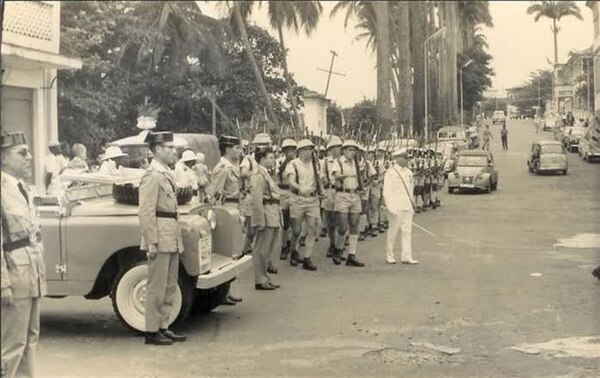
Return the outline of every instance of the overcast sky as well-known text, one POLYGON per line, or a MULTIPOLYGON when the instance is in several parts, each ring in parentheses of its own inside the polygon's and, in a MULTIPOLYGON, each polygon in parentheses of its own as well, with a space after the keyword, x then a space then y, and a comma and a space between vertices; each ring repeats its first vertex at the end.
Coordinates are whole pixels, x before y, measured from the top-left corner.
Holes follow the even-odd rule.
MULTIPOLYGON (((332 69, 347 76, 332 76, 328 97, 343 106, 350 106, 365 97, 374 98, 376 94, 375 56, 366 47, 366 41, 356 41, 354 37, 358 34, 351 24, 344 28, 344 12, 333 18, 328 17, 335 2, 322 1, 323 15, 317 29, 308 37, 304 34, 296 35, 290 31, 285 31, 286 46, 289 50, 288 57, 289 67, 298 83, 310 89, 323 93, 326 85, 327 73, 319 71, 316 68, 328 69, 331 59, 330 50, 335 50, 338 54, 332 69)), ((519 85, 525 81, 531 71, 543 68, 551 68, 546 59, 553 60, 553 38, 550 29, 551 22, 544 18, 535 23, 532 16, 525 14, 530 1, 490 1, 490 9, 495 27, 483 29, 489 44, 489 52, 493 57, 492 66, 496 73, 493 83, 493 89, 503 89, 519 85)), ((559 61, 563 62, 567 59, 569 50, 589 48, 593 40, 593 28, 591 10, 585 6, 585 1, 578 1, 584 21, 570 17, 562 20, 560 24, 561 30, 559 34, 559 61)), ((265 4, 253 13, 252 21, 268 30, 277 38, 277 32, 269 27, 265 4)), ((214 17, 223 16, 224 9, 216 4, 201 2, 200 6, 204 13, 214 17)))

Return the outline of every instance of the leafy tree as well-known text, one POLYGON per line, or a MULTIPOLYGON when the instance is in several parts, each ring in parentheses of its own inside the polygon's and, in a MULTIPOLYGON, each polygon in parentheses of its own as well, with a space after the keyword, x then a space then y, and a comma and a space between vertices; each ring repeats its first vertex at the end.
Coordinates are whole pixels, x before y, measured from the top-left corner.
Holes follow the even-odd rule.
POLYGON ((458 54, 457 63, 457 68, 459 69, 471 58, 474 62, 463 69, 463 109, 467 112, 473 108, 483 97, 483 92, 492 85, 491 78, 495 74, 490 65, 493 56, 486 52, 482 44, 473 44, 462 52, 458 54))
POLYGON ((541 107, 540 114, 544 114, 545 110, 545 101, 552 99, 552 87, 553 79, 551 70, 538 70, 531 73, 526 83, 524 83, 519 91, 519 97, 511 100, 511 104, 515 105, 521 114, 523 114, 529 111, 539 103, 541 107), (539 102, 538 99, 538 87, 539 89, 539 102))

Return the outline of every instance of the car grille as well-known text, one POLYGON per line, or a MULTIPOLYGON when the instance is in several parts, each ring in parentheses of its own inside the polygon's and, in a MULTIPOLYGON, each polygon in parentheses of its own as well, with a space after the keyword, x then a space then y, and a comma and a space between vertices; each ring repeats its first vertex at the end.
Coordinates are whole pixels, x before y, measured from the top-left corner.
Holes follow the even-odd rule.
POLYGON ((462 177, 462 183, 473 183, 474 177, 472 176, 466 176, 462 177))

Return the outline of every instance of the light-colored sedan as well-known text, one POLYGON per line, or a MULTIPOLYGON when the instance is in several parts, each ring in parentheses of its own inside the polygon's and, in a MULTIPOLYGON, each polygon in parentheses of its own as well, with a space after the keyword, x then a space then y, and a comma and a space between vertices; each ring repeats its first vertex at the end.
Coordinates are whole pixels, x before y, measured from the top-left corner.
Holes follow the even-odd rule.
POLYGON ((560 173, 566 175, 568 170, 568 164, 565 149, 560 141, 553 141, 545 140, 532 143, 531 153, 527 163, 529 171, 538 174, 549 172, 560 173))
POLYGON ((488 193, 497 189, 498 183, 498 172, 494 165, 493 155, 489 151, 477 150, 466 150, 460 152, 458 157, 455 171, 448 175, 448 192, 452 193, 456 190, 483 190, 488 193))

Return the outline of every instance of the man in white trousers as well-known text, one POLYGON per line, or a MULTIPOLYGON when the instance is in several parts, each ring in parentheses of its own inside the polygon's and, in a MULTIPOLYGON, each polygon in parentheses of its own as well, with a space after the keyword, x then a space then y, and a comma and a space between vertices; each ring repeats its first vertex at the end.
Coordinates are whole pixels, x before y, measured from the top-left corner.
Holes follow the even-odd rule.
POLYGON ((390 223, 387 237, 386 252, 386 261, 390 264, 395 264, 394 245, 396 237, 399 230, 401 232, 402 246, 401 263, 405 264, 416 264, 419 262, 412 258, 411 243, 411 238, 412 222, 414 211, 413 186, 413 176, 412 172, 408 167, 408 163, 407 156, 408 152, 406 148, 402 148, 392 153, 393 163, 385 173, 383 185, 383 195, 390 217, 390 223))

